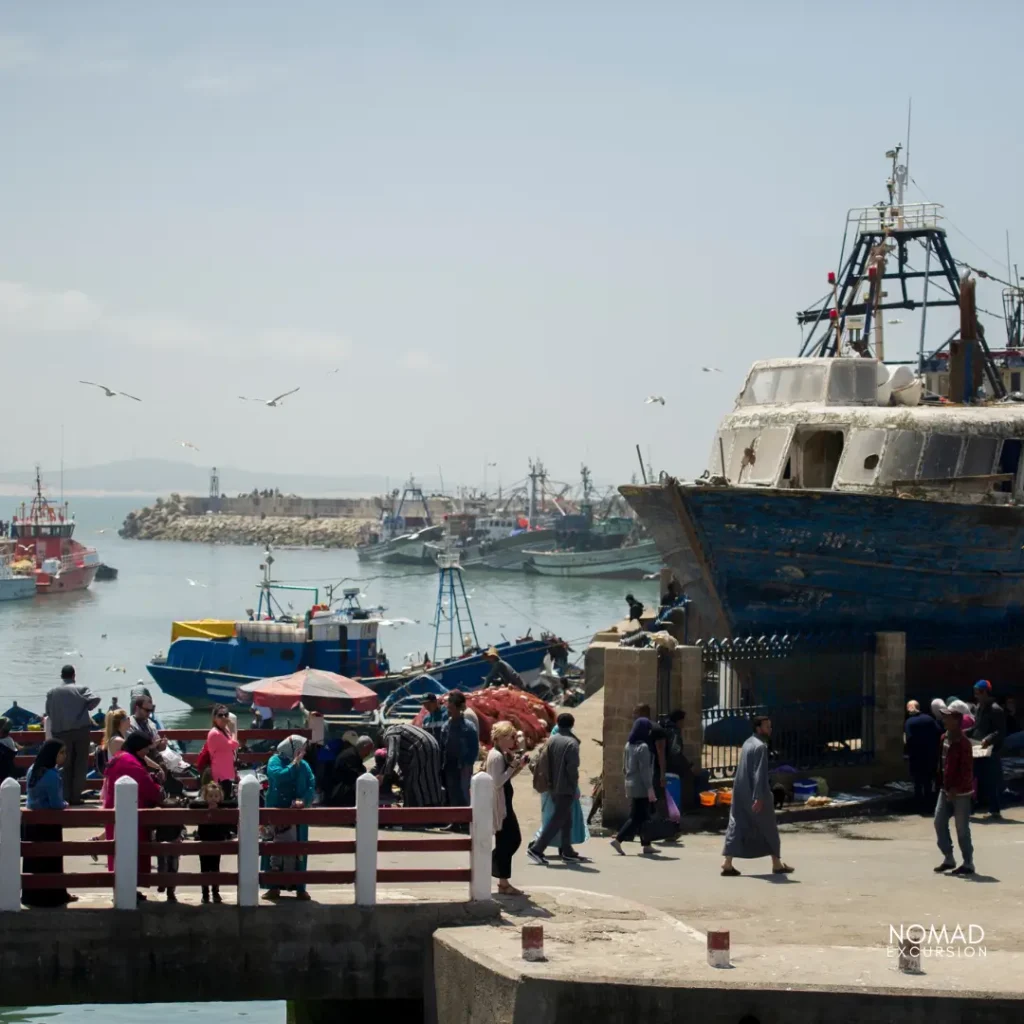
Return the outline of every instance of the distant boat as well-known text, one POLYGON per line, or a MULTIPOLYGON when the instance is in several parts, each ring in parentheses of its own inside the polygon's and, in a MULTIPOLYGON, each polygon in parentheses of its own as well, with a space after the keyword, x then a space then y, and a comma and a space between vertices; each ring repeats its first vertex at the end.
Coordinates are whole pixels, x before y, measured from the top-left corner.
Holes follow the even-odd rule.
POLYGON ((10 554, 0 554, 0 601, 27 599, 35 596, 36 586, 34 577, 30 575, 20 575, 12 572, 10 554))
POLYGON ((601 550, 553 551, 525 551, 528 560, 526 566, 528 572, 546 576, 638 580, 658 572, 663 563, 654 540, 644 539, 633 545, 601 550))
POLYGON ((435 526, 432 522, 427 500, 419 486, 410 478, 403 491, 397 506, 383 509, 377 527, 370 535, 367 542, 357 547, 357 556, 360 562, 379 562, 391 564, 432 564, 435 555, 428 548, 428 542, 440 540, 444 531, 443 526, 435 526), (410 514, 409 507, 421 506, 422 514, 410 514))
POLYGON ((101 563, 97 569, 95 580, 100 581, 108 581, 117 579, 118 575, 118 570, 111 566, 101 563))

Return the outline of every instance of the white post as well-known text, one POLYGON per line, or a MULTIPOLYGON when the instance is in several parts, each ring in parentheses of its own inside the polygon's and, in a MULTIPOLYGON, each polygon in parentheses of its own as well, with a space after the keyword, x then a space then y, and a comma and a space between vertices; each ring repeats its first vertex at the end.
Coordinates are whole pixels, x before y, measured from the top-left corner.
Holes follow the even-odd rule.
POLYGON ((376 900, 379 786, 376 777, 367 772, 357 779, 356 795, 355 902, 357 906, 375 906, 376 900))
POLYGON ((116 910, 135 910, 137 906, 138 860, 138 786, 134 780, 123 775, 115 784, 114 804, 115 816, 114 832, 115 844, 114 864, 115 870, 114 903, 116 910))
POLYGON ((481 771, 472 778, 470 803, 472 811, 471 832, 471 864, 470 899, 474 901, 491 900, 491 860, 493 841, 493 818, 494 784, 490 775, 481 771))
POLYGON ((20 834, 21 818, 20 802, 21 796, 21 788, 19 782, 12 778, 6 778, 0 786, 0 911, 19 911, 21 907, 21 838, 20 834))
POLYGON ((247 774, 238 785, 238 799, 239 809, 237 867, 238 871, 237 902, 239 906, 258 906, 259 890, 259 807, 260 784, 255 775, 247 774))

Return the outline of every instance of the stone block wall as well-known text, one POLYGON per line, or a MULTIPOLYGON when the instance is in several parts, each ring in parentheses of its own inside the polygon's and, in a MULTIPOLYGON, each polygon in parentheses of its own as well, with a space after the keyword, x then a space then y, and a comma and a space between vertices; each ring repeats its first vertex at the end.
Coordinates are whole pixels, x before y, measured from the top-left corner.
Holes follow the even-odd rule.
MULTIPOLYGON (((625 794, 622 767, 623 750, 633 723, 633 709, 637 704, 648 703, 654 715, 658 713, 658 651, 654 648, 632 649, 602 643, 594 657, 603 657, 604 701, 603 755, 603 822, 610 827, 616 827, 628 816, 629 802, 625 794)), ((679 647, 673 650, 668 703, 664 713, 678 707, 687 712, 683 736, 685 752, 694 764, 700 763, 701 743, 701 651, 697 648, 679 647)))

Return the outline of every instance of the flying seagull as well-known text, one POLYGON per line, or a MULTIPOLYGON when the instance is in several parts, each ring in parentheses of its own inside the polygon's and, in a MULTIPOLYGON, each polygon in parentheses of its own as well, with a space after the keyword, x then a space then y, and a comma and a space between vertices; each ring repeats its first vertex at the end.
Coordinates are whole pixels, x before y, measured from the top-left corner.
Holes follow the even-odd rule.
POLYGON ((713 372, 717 372, 719 373, 724 372, 720 368, 714 367, 702 366, 702 371, 708 373, 713 372))
POLYGON ((185 578, 190 586, 196 587, 196 586, 205 588, 207 585, 190 578, 185 578))
POLYGON ((115 391, 102 384, 80 380, 79 383, 100 388, 104 391, 106 397, 115 397, 119 395, 125 397, 141 402, 141 399, 137 397, 124 392, 115 391))
POLYGON ((263 404, 269 407, 276 407, 281 403, 284 398, 300 390, 297 386, 296 388, 279 395, 272 399, 268 400, 244 396, 237 396, 242 400, 261 402, 263 404))
POLYGON ((665 405, 665 401, 664 397, 656 395, 649 395, 645 400, 645 404, 652 404, 657 403, 663 406, 665 405))
POLYGON ((191 442, 186 440, 179 441, 180 447, 191 449, 198 452, 200 450, 196 445, 191 442))

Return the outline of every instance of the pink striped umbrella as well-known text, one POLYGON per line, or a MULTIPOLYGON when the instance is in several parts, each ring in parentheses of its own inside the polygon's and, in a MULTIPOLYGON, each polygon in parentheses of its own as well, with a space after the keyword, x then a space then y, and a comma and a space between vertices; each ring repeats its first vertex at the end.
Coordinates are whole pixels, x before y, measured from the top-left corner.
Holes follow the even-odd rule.
POLYGON ((324 713, 365 712, 375 710, 380 702, 375 692, 357 681, 336 673, 311 668, 307 668, 289 675, 260 679, 237 688, 239 699, 243 701, 251 699, 254 704, 276 710, 289 710, 301 703, 309 710, 316 710, 324 713))

